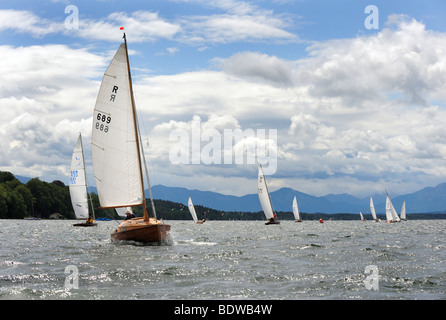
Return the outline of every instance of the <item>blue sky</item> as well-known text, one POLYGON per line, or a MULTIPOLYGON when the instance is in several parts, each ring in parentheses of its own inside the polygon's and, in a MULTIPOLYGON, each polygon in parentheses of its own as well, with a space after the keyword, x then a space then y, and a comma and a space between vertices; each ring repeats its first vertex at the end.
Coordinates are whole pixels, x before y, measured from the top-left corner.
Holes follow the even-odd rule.
MULTIPOLYGON (((171 37, 155 37, 155 39, 131 44, 134 49, 144 51, 144 59, 134 60, 148 65, 154 74, 166 74, 209 67, 209 60, 217 56, 228 56, 241 51, 257 51, 287 59, 297 59, 305 56, 308 44, 315 41, 354 37, 358 35, 368 35, 378 32, 384 27, 389 14, 404 14, 423 22, 430 30, 445 31, 446 23, 441 13, 446 11, 446 3, 439 1, 428 1, 422 2, 414 0, 406 1, 335 1, 325 0, 305 1, 301 0, 293 1, 254 1, 250 2, 236 1, 206 1, 85 1, 3 1, 2 9, 24 10, 32 13, 41 19, 62 23, 69 14, 64 12, 67 5, 75 5, 79 11, 79 20, 104 20, 111 14, 118 12, 126 12, 129 16, 132 12, 145 11, 157 13, 159 18, 169 23, 176 24, 185 17, 189 18, 231 14, 231 9, 224 9, 240 6, 244 3, 248 3, 253 7, 252 12, 269 11, 268 14, 283 20, 284 27, 280 29, 294 35, 296 39, 271 38, 261 39, 242 38, 244 40, 206 41, 194 42, 186 41, 178 34, 171 37), (367 16, 363 9, 370 4, 376 5, 379 10, 380 30, 366 29, 363 22, 367 16), (166 48, 176 48, 177 54, 173 55, 166 52, 166 48)), ((97 38, 78 38, 75 34, 54 32, 49 33, 44 36, 30 34, 26 32, 10 32, 11 26, 8 31, 4 29, 1 36, 2 44, 25 45, 52 43, 83 46, 88 45, 100 46, 104 44, 97 38)), ((114 20, 110 26, 115 26, 116 42, 120 38, 119 22, 114 20)), ((130 42, 133 35, 127 34, 130 42)), ((105 45, 112 46, 109 40, 105 45)))
MULTIPOLYGON (((177 143, 168 137, 179 129, 190 132, 198 120, 203 131, 212 130, 222 135, 225 130, 277 130, 276 147, 272 153, 277 157, 277 169, 268 179, 271 190, 288 187, 315 195, 342 193, 364 196, 388 189, 396 195, 414 191, 446 181, 446 134, 442 133, 446 103, 446 1, 307 1, 303 0, 249 1, 227 0, 212 1, 194 0, 134 1, 3 1, 0 5, 0 49, 3 59, 0 65, 0 102, 4 113, 0 121, 0 170, 8 170, 18 175, 67 181, 69 163, 78 132, 82 132, 86 149, 86 162, 91 165, 89 145, 92 113, 102 74, 122 40, 121 25, 127 33, 136 99, 145 136, 150 142, 146 152, 153 178, 152 183, 240 195, 256 192, 257 166, 252 164, 173 164, 169 155, 177 143), (370 14, 363 11, 369 4, 377 7, 379 29, 367 29, 363 23, 370 14), (70 5, 77 7, 79 28, 67 28, 65 8, 70 5)), ((243 141, 248 151, 265 138, 257 136, 243 141)))

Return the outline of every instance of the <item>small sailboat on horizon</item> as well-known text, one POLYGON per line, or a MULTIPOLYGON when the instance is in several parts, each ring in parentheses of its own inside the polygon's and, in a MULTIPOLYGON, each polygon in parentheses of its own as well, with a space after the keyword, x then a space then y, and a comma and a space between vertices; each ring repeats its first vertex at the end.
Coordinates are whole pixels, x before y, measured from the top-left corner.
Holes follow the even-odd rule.
POLYGON ((149 217, 145 195, 142 162, 144 153, 139 130, 134 100, 126 37, 124 32, 124 43, 121 44, 104 74, 94 110, 92 132, 92 149, 94 173, 101 208, 110 208, 143 206, 143 217, 128 219, 121 223, 111 235, 111 241, 127 240, 145 243, 156 243, 160 244, 166 240, 170 226, 161 222, 157 218, 146 167, 144 162, 147 183, 149 188, 153 217, 149 217))
POLYGON ((363 215, 361 211, 360 213, 360 217, 361 221, 366 221, 366 220, 363 215))
POLYGON ((273 210, 271 201, 263 171, 261 164, 259 167, 258 176, 258 192, 259 198, 263 211, 265 215, 268 220, 265 224, 265 225, 276 224, 280 224, 280 223, 277 219, 276 213, 273 210))
POLYGON ((86 176, 84 156, 81 133, 79 133, 79 136, 73 151, 70 169, 69 188, 70 196, 76 219, 86 219, 85 223, 77 223, 72 226, 80 226, 84 227, 95 226, 98 224, 93 222, 95 218, 92 202, 90 196, 91 212, 89 209, 88 202, 87 187, 88 185, 86 176))
POLYGON ((400 215, 400 219, 404 221, 407 221, 406 212, 406 206, 405 201, 404 201, 402 206, 400 215))
POLYGON ((302 222, 300 215, 300 213, 298 207, 296 196, 295 196, 293 200, 292 207, 293 213, 295 220, 295 222, 302 222))
POLYGON ((386 223, 391 223, 400 222, 400 218, 399 218, 387 192, 386 190, 386 223))
POLYGON ((372 197, 370 197, 370 209, 372 216, 373 220, 376 222, 380 222, 380 219, 378 219, 376 214, 374 205, 372 197))
POLYGON ((190 196, 188 200, 188 204, 189 212, 190 212, 193 219, 196 224, 203 224, 206 220, 205 218, 199 221, 196 213, 195 208, 192 202, 191 198, 190 196))

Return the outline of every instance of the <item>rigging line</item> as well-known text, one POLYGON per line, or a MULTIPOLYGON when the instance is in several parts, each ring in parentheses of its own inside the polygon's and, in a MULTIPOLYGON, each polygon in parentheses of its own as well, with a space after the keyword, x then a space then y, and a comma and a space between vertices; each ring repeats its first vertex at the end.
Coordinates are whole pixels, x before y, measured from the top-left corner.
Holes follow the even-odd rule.
POLYGON ((151 205, 153 213, 155 219, 157 219, 156 215, 156 211, 153 198, 148 172, 145 155, 144 152, 144 148, 142 143, 142 139, 141 137, 139 123, 137 114, 135 114, 137 127, 138 135, 137 140, 138 138, 140 143, 139 143, 141 150, 144 166, 145 170, 146 178, 149 190, 150 199, 151 201, 151 205))
MULTIPOLYGON (((150 150, 151 146, 149 138, 147 138, 147 144, 149 148, 148 152, 149 164, 150 169, 151 167, 152 177, 152 184, 155 185, 157 184, 157 179, 155 167, 154 167, 152 159, 150 150)), ((145 125, 145 123, 143 120, 142 122, 138 121, 138 126, 140 126, 140 131, 144 132, 146 136, 150 135, 146 133, 150 131, 148 131, 145 125)), ((135 104, 139 106, 137 93, 134 88, 133 93, 134 91, 134 96, 135 104)), ((142 119, 142 117, 138 117, 141 115, 139 109, 136 110, 137 116, 137 117, 142 119)), ((141 140, 140 138, 142 146, 142 137, 141 140)), ((145 158, 145 153, 144 156, 145 158)))

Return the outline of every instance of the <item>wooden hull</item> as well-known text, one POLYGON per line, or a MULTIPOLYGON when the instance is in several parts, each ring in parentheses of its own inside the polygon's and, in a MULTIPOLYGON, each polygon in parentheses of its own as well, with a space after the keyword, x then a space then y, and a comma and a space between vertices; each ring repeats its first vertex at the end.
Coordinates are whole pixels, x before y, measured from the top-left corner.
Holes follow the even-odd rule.
POLYGON ((302 222, 302 220, 295 220, 295 222, 302 222))
POLYGON ((84 227, 97 226, 97 223, 79 223, 77 224, 73 224, 73 226, 79 226, 84 227))
POLYGON ((134 241, 144 243, 156 243, 160 244, 167 239, 167 233, 170 229, 170 225, 163 224, 159 221, 155 219, 151 218, 147 221, 142 218, 136 218, 127 220, 120 224, 116 230, 111 234, 111 241, 134 241))

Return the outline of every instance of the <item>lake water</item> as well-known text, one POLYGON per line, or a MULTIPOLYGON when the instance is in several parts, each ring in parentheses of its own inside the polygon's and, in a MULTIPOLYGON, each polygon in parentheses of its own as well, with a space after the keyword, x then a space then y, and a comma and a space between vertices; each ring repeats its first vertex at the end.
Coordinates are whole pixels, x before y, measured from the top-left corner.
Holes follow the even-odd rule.
POLYGON ((28 220, 0 220, 0 299, 197 299, 235 299, 239 300, 294 299, 356 299, 428 299, 441 300, 446 298, 446 220, 418 220, 390 224, 367 221, 326 221, 322 224, 316 221, 305 221, 301 223, 282 221, 280 225, 265 226, 263 221, 208 221, 200 226, 190 221, 167 221, 172 227, 168 243, 160 246, 146 246, 135 244, 110 242, 110 234, 117 225, 116 221, 98 221, 98 226, 88 228, 72 227, 74 221, 28 220))

